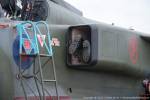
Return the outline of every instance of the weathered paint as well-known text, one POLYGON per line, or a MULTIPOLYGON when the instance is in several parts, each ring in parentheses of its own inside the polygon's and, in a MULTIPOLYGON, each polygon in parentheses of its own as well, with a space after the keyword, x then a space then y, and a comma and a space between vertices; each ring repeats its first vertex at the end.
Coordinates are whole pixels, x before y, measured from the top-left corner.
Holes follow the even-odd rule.
MULTIPOLYGON (((48 0, 49 7, 50 7, 49 11, 49 15, 47 21, 49 24, 50 31, 53 38, 57 38, 60 42, 60 47, 53 47, 54 52, 54 56, 56 64, 56 72, 57 74, 59 94, 63 96, 68 96, 72 98, 70 99, 97 96, 102 96, 100 97, 109 96, 114 96, 118 97, 125 96, 138 96, 143 93, 142 89, 141 82, 144 76, 150 73, 149 65, 150 65, 149 58, 150 60, 149 50, 150 52, 150 43, 144 40, 140 37, 139 32, 124 29, 113 26, 100 23, 86 19, 70 11, 65 8, 54 3, 48 0), (81 25, 85 25, 96 24, 98 31, 98 63, 94 66, 90 66, 90 68, 81 69, 73 68, 69 68, 66 64, 66 35, 68 31, 69 26, 81 25), (135 48, 130 50, 129 51, 131 37, 136 37, 136 42, 131 43, 131 48, 135 48), (132 59, 132 53, 129 52, 133 52, 133 54, 138 55, 138 60, 135 55, 132 59), (136 58, 136 63, 134 62, 136 58)), ((0 55, 1 75, 2 79, 0 85, 1 86, 0 97, 1 100, 11 100, 15 97, 24 97, 22 90, 20 86, 20 80, 16 76, 18 73, 18 67, 15 63, 13 56, 13 52, 12 48, 13 46, 13 42, 17 35, 12 26, 11 27, 0 30, 1 39, 0 40, 0 51, 1 57, 0 55)), ((33 90, 37 93, 33 79, 23 80, 32 86, 33 90)), ((49 84, 45 87, 50 91, 52 91, 52 94, 55 95, 54 88, 53 90, 53 85, 49 84)), ((44 69, 44 78, 51 76, 51 72, 50 74, 48 69, 44 69)), ((33 96, 33 94, 26 86, 27 92, 28 90, 28 95, 33 96)), ((28 70, 27 73, 28 75, 33 70, 28 70)), ((45 32, 43 27, 41 25, 42 32, 45 32)), ((16 22, 10 21, 10 25, 11 24, 16 22)), ((49 64, 47 67, 51 66, 49 64)))

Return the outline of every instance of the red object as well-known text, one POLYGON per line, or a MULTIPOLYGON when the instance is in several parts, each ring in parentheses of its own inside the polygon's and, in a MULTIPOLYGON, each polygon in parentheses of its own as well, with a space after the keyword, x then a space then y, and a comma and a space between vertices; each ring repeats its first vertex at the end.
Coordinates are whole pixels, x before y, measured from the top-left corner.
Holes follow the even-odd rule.
POLYGON ((9 25, 7 24, 0 24, 0 29, 3 29, 9 27, 9 25))
POLYGON ((129 49, 128 47, 129 51, 130 59, 133 64, 136 64, 138 60, 139 57, 138 52, 138 42, 136 37, 134 36, 130 38, 129 43, 129 49))
MULTIPOLYGON (((28 58, 28 56, 22 56, 21 59, 22 61, 26 61, 28 58)), ((24 54, 25 54, 24 50, 23 53, 24 54)))
POLYGON ((25 49, 31 49, 30 41, 28 40, 24 40, 24 45, 25 49))

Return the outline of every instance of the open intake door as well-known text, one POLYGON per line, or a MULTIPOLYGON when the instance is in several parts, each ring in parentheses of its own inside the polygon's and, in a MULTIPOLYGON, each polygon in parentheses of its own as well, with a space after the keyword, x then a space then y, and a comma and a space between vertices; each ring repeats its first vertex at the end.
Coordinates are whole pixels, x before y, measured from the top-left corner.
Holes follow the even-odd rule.
POLYGON ((97 29, 95 25, 83 25, 79 26, 71 26, 68 31, 67 38, 67 65, 73 67, 82 67, 80 66, 84 67, 88 66, 95 65, 97 61, 98 51, 98 34, 97 29))

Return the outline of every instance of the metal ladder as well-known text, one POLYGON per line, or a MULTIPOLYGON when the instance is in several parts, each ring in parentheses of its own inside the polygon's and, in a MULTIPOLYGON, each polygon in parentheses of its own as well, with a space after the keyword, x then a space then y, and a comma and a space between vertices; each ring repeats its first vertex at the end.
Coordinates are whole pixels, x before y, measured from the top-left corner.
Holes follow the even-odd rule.
MULTIPOLYGON (((22 23, 17 26, 19 31, 20 39, 20 48, 19 52, 20 54, 20 60, 19 73, 18 75, 20 78, 21 85, 24 93, 25 99, 26 100, 28 100, 28 96, 26 92, 25 87, 23 83, 23 79, 25 79, 32 78, 35 82, 35 83, 38 93, 40 100, 47 100, 46 97, 45 92, 47 92, 47 94, 50 94, 44 87, 45 87, 45 83, 54 83, 55 87, 56 99, 54 95, 54 99, 52 96, 52 99, 59 100, 58 88, 57 81, 55 65, 54 57, 53 55, 51 43, 51 39, 48 25, 43 21, 38 22, 34 23, 33 23, 29 21, 28 22, 22 23), (28 76, 24 75, 25 70, 29 70, 27 69, 22 69, 21 64, 22 66, 22 57, 25 57, 23 56, 33 59, 33 75, 28 76), (43 70, 43 69, 46 65, 49 61, 52 65, 52 70, 54 79, 44 79, 43 70), (38 42, 38 35, 39 35, 46 49, 47 53, 42 53, 41 55, 38 42), (42 33, 39 28, 39 25, 44 25, 46 26, 47 34, 47 39, 48 43, 46 43, 42 33), (26 50, 23 35, 25 35, 29 43, 30 41, 30 45, 32 50, 26 50), (34 34, 31 39, 26 29, 33 29, 31 30, 35 33, 34 34), (40 60, 44 57, 48 59, 42 64, 42 60, 40 60), (36 59, 38 59, 38 64, 36 67, 36 59), (39 84, 41 85, 41 89, 40 90, 39 84), (26 27, 29 25, 30 25, 30 28, 26 27), (24 46, 24 50, 23 52, 23 48, 24 46), (39 77, 37 76, 39 73, 39 77), (34 52, 31 51, 33 50, 34 52)), ((33 90, 31 91, 34 92, 33 90)), ((34 94, 36 93, 32 93, 34 94)), ((50 96, 52 95, 48 95, 50 96)))

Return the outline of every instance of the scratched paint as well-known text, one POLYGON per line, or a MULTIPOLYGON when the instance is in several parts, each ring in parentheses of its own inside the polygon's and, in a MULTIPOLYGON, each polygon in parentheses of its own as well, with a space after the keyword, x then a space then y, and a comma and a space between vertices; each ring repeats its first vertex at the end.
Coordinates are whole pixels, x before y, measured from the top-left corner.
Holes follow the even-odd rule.
POLYGON ((51 45, 54 46, 60 47, 58 46, 60 46, 60 42, 58 38, 52 38, 52 40, 51 45))

